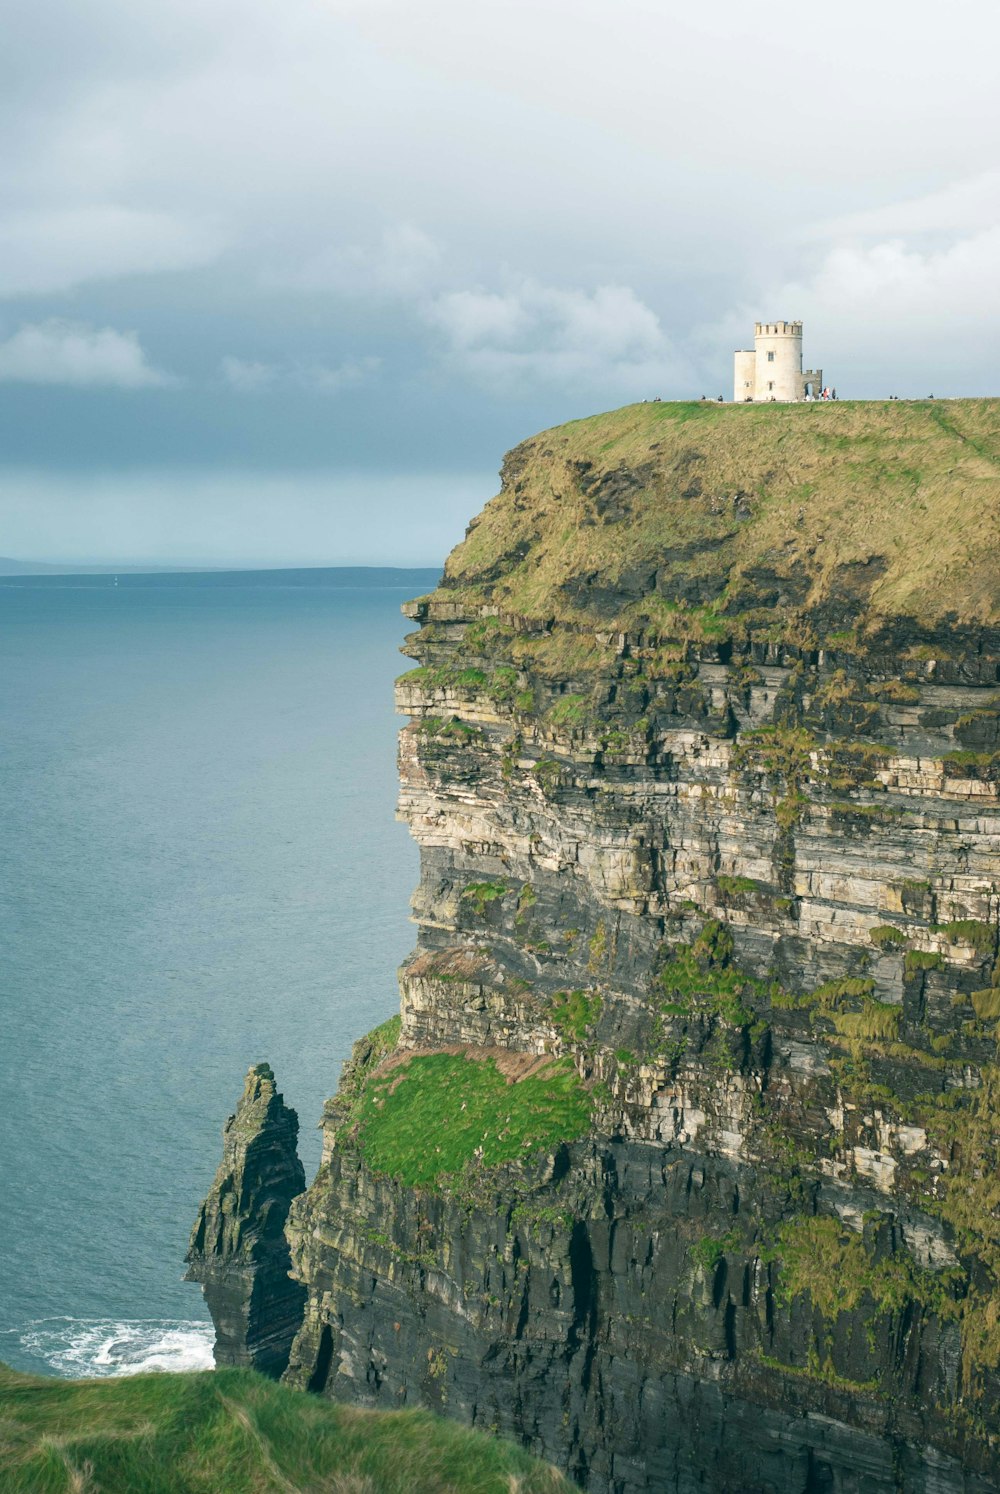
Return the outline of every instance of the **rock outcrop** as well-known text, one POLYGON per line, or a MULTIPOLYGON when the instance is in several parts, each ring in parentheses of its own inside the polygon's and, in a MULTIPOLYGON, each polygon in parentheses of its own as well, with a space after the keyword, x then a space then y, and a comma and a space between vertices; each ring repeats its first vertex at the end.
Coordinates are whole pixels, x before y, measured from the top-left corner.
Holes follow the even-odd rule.
POLYGON ((753 1490, 979 1494, 1000 1487, 1000 1026, 1000 463, 996 401, 929 406, 638 407, 543 434, 507 458, 503 488, 450 559, 441 588, 407 609, 420 628, 406 646, 420 665, 399 681, 401 810, 421 849, 417 950, 401 971, 401 1016, 359 1043, 325 1115, 322 1167, 288 1214, 293 1272, 308 1294, 286 1375, 291 1384, 372 1407, 421 1404, 521 1440, 596 1494, 683 1494, 753 1490))
POLYGON ((301 1322, 305 1289, 289 1277, 290 1257, 284 1229, 291 1200, 303 1191, 306 1179, 297 1152, 298 1120, 276 1089, 273 1072, 266 1063, 250 1068, 239 1105, 224 1127, 224 1158, 198 1217, 189 1243, 187 1279, 200 1282, 216 1329, 215 1358, 217 1365, 250 1366, 276 1379, 285 1371, 293 1338, 301 1322))

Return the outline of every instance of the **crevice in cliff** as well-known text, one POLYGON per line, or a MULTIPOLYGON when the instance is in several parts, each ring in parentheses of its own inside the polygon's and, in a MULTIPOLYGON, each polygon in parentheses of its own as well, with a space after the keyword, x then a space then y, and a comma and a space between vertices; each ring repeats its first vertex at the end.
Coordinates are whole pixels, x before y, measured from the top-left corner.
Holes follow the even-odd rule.
POLYGON ((803 1494, 836 1494, 837 1484, 833 1470, 830 1464, 815 1456, 810 1449, 808 1455, 806 1477, 803 1494))
POLYGON ((572 1228, 569 1253, 571 1282, 574 1300, 572 1325, 570 1332, 571 1342, 575 1345, 584 1340, 591 1325, 596 1307, 594 1292, 594 1259, 587 1226, 584 1221, 577 1221, 572 1228))
POLYGON ((326 1389, 333 1357, 333 1334, 329 1324, 324 1324, 322 1329, 314 1367, 307 1383, 309 1393, 322 1394, 326 1389))
POLYGON ((718 1310, 728 1296, 727 1289, 729 1272, 725 1255, 719 1261, 713 1274, 712 1291, 712 1304, 714 1309, 718 1310))

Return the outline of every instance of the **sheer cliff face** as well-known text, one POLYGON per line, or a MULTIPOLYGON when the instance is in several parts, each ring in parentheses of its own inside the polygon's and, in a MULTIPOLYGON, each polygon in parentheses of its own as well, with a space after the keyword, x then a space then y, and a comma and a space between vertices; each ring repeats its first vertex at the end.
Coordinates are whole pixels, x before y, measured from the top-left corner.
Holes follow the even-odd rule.
POLYGON ((401 1018, 361 1042, 325 1117, 325 1163, 289 1216, 293 1269, 309 1293, 287 1378, 328 1395, 384 1407, 421 1403, 525 1441, 593 1491, 993 1489, 1000 1431, 1000 1235, 997 915, 1000 880, 997 404, 971 401, 946 407, 638 407, 540 436, 507 458, 503 489, 450 560, 441 589, 410 607, 416 669, 399 681, 401 811, 421 849, 417 948, 401 972, 401 1018))

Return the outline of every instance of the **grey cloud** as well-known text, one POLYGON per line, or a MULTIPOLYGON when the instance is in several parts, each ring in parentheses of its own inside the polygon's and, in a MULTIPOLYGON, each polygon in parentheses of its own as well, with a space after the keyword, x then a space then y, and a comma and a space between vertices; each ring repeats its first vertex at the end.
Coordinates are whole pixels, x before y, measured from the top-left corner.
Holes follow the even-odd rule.
POLYGON ((63 292, 88 281, 192 268, 213 261, 222 247, 222 235, 209 224, 183 220, 168 213, 133 209, 121 205, 92 204, 70 208, 51 208, 11 214, 0 225, 0 297, 11 298, 63 292))
POLYGON ((333 395, 370 379, 379 369, 381 360, 373 356, 346 360, 336 365, 294 362, 283 364, 241 359, 232 355, 225 355, 220 362, 220 372, 225 383, 239 393, 256 394, 283 383, 314 392, 333 395))
POLYGON ((445 333, 453 359, 488 385, 500 389, 530 381, 556 383, 609 393, 631 392, 638 398, 665 382, 674 383, 689 372, 681 355, 673 348, 654 311, 627 286, 601 285, 591 291, 550 286, 526 279, 502 292, 452 291, 439 296, 424 309, 428 321, 445 333))
POLYGON ((913 198, 905 198, 872 209, 809 225, 803 235, 806 240, 833 241, 878 236, 918 236, 932 234, 955 234, 964 230, 987 228, 1000 222, 1000 172, 991 171, 952 182, 936 191, 913 198))
POLYGON ((481 290, 463 289, 443 293, 425 306, 424 314, 429 323, 443 331, 453 347, 458 350, 476 348, 491 343, 509 344, 512 340, 527 333, 533 322, 521 295, 516 292, 492 292, 481 290))
POLYGON ((380 360, 373 356, 355 360, 347 360, 333 367, 323 364, 304 365, 296 369, 296 378, 303 386, 328 394, 336 394, 345 389, 363 382, 372 377, 380 366, 380 360))
POLYGON ((26 324, 0 343, 0 381, 83 387, 103 387, 133 390, 168 387, 177 382, 173 377, 150 365, 134 331, 121 332, 109 327, 102 328, 56 319, 50 319, 38 324, 26 324))
POLYGON ((953 170, 953 145, 961 138, 966 147, 964 162, 991 162, 996 129, 994 56, 1000 36, 1000 13, 984 0, 964 0, 952 7, 945 27, 932 0, 841 0, 834 11, 789 0, 771 0, 766 9, 728 0, 697 8, 661 0, 626 0, 612 8, 603 0, 520 0, 476 10, 474 21, 464 0, 429 0, 417 9, 401 0, 328 0, 329 8, 387 55, 417 62, 440 78, 512 97, 555 116, 592 122, 640 147, 660 149, 667 179, 678 157, 714 171, 723 155, 749 172, 756 183, 782 180, 787 190, 770 198, 770 213, 794 210, 806 182, 830 183, 861 166, 865 182, 906 171, 953 170))
POLYGON ((310 292, 333 292, 350 296, 359 295, 380 298, 409 298, 425 292, 437 277, 444 255, 442 246, 415 224, 404 222, 386 226, 374 244, 341 243, 328 246, 312 254, 301 263, 263 270, 260 283, 269 288, 310 292))
POLYGON ((241 393, 257 393, 272 386, 280 376, 281 371, 279 366, 275 364, 238 358, 232 355, 225 355, 220 361, 220 372, 224 382, 233 389, 241 393))
MULTIPOLYGON (((888 0, 875 11, 861 0, 841 0, 835 16, 783 0, 751 13, 734 0, 704 8, 627 0, 611 11, 603 0, 538 0, 470 11, 456 0, 431 0, 417 11, 399 0, 216 4, 147 0, 138 8, 103 0, 97 12, 109 62, 86 48, 77 86, 41 118, 27 150, 7 153, 5 169, 32 210, 159 212, 197 238, 207 222, 235 245, 233 262, 273 291, 404 295, 490 284, 504 267, 541 279, 594 286, 613 278, 646 297, 655 291, 667 321, 683 330, 685 308, 671 277, 712 272, 728 277, 734 302, 748 273, 762 290, 778 270, 794 270, 800 234, 817 219, 877 209, 906 188, 945 189, 959 146, 966 174, 992 166, 996 131, 990 39, 1000 39, 998 12, 984 3, 959 6, 943 32, 928 7, 888 0), (158 75, 155 51, 138 58, 135 37, 142 26, 167 41, 158 75), (436 280, 442 243, 450 244, 451 287, 436 280)), ((163 269, 153 242, 144 268, 163 269)))

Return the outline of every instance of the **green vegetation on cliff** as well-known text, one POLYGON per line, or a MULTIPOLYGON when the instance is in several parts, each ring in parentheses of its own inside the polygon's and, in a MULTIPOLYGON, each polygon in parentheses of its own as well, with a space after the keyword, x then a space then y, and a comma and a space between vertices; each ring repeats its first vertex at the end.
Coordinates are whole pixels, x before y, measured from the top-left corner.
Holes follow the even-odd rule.
POLYGON ((669 958, 658 974, 658 984, 663 993, 661 1012, 668 1017, 686 1017, 699 1010, 707 1014, 715 1014, 734 1027, 749 1027, 759 1021, 752 1003, 763 1004, 780 992, 775 982, 772 987, 750 976, 732 961, 733 939, 727 927, 717 920, 708 920, 691 944, 678 944, 669 948, 669 958))
POLYGON ((525 441, 506 459, 503 490, 484 510, 450 558, 436 601, 491 602, 516 615, 583 623, 598 618, 675 637, 717 639, 749 627, 803 634, 849 648, 861 628, 881 618, 903 615, 931 625, 949 616, 974 624, 1000 618, 1000 582, 995 561, 1000 541, 1000 400, 929 402, 852 402, 792 405, 639 404, 564 425, 525 441))
POLYGON ((469 1049, 468 1056, 444 1053, 414 1056, 369 1078, 358 1105, 359 1138, 369 1166, 415 1187, 458 1173, 473 1162, 486 1167, 509 1161, 584 1135, 590 1126, 591 1100, 570 1060, 528 1060, 530 1070, 523 1077, 505 1076, 493 1058, 469 1049))
POLYGON ((564 1037, 578 1044, 583 1043, 598 1020, 602 1009, 602 997, 596 992, 577 989, 569 991, 558 991, 553 994, 551 1016, 553 1024, 564 1037))
POLYGON ((0 1485, 7 1494, 276 1494, 302 1490, 328 1494, 511 1494, 556 1494, 571 1487, 558 1473, 512 1445, 421 1412, 367 1412, 292 1391, 250 1371, 229 1369, 206 1373, 148 1375, 97 1381, 72 1381, 24 1376, 0 1365, 0 1485))
POLYGON ((910 1302, 918 1302, 941 1317, 954 1317, 958 1311, 954 1294, 962 1279, 961 1271, 932 1271, 921 1269, 905 1249, 876 1256, 859 1235, 829 1216, 795 1218, 781 1227, 776 1248, 768 1253, 781 1261, 778 1296, 785 1303, 800 1294, 808 1293, 819 1312, 830 1321, 869 1299, 873 1315, 903 1311, 910 1302))

